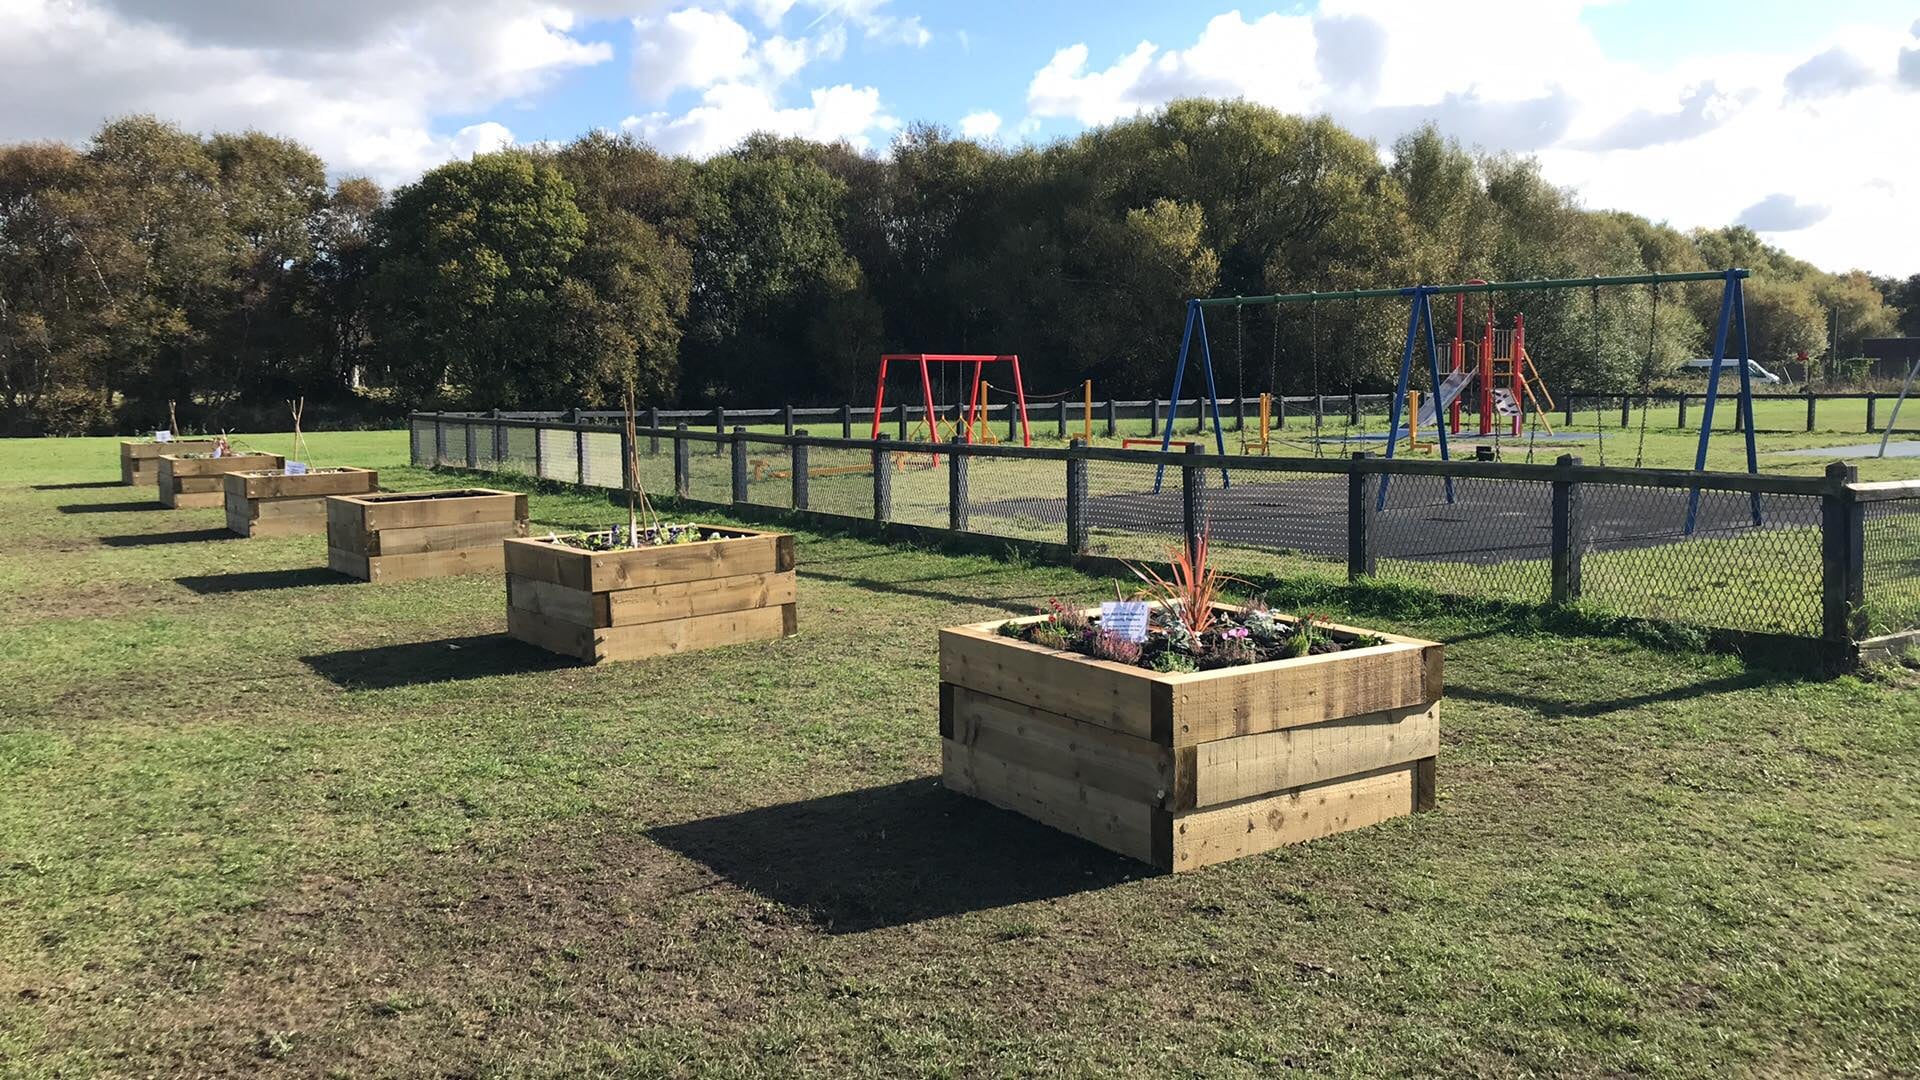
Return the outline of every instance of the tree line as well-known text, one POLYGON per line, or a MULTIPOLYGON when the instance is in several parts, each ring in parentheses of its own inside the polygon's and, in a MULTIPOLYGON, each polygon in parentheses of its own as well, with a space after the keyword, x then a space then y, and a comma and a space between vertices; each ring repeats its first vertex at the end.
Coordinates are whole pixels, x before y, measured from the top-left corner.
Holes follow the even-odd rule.
MULTIPOLYGON (((616 402, 631 379, 643 404, 808 404, 861 400, 882 351, 1019 353, 1031 392, 1061 391, 1091 377, 1102 397, 1165 394, 1188 297, 1748 267, 1747 311, 1756 359, 1781 362, 1804 352, 1833 375, 1830 334, 1837 313, 1838 358, 1857 354, 1861 338, 1920 331, 1920 281, 1823 272, 1738 227, 1683 232, 1628 213, 1586 210, 1527 158, 1474 153, 1430 128, 1401 138, 1388 155, 1331 122, 1235 101, 1188 100, 1042 147, 983 145, 926 125, 905 130, 886 154, 762 134, 707 162, 663 156, 631 137, 596 131, 561 146, 505 150, 447 164, 390 193, 361 177, 329 181, 324 162, 298 142, 257 132, 200 136, 148 116, 109 121, 83 147, 38 142, 0 147, 0 417, 11 432, 73 433, 159 426, 173 402, 184 427, 272 426, 294 397, 325 423, 383 422, 412 407, 561 408, 616 402)), ((1499 318, 1525 312, 1531 352, 1550 385, 1630 392, 1705 351, 1720 288, 1713 283, 1504 295, 1499 318)), ((1377 391, 1391 385, 1407 312, 1397 300, 1210 310, 1208 329, 1223 394, 1377 391)))

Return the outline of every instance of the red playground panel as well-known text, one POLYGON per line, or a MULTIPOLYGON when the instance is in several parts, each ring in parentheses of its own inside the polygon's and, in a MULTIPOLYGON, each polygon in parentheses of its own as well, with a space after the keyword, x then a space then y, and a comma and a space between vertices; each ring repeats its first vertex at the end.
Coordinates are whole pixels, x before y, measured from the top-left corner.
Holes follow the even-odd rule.
POLYGON ((1026 401, 1018 356, 1010 354, 885 354, 880 358, 871 438, 879 439, 885 400, 886 381, 889 365, 895 361, 917 365, 922 382, 923 402, 929 430, 935 442, 939 442, 929 369, 933 363, 954 363, 971 365, 969 404, 966 426, 967 440, 971 441, 980 410, 985 407, 978 394, 984 368, 989 364, 1004 362, 1011 365, 1016 400, 1024 445, 1032 446, 1026 401))

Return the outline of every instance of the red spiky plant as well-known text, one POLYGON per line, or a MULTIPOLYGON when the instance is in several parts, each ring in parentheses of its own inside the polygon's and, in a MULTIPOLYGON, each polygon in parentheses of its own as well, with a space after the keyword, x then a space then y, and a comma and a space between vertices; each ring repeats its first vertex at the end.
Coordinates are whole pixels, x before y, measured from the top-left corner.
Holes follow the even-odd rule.
POLYGON ((1191 549, 1184 545, 1168 548, 1169 575, 1164 577, 1149 567, 1129 566, 1148 587, 1149 592, 1167 609, 1176 612, 1176 616, 1188 632, 1197 638, 1211 627, 1214 616, 1213 607, 1221 594, 1223 585, 1240 579, 1222 574, 1208 562, 1209 536, 1203 532, 1191 549))

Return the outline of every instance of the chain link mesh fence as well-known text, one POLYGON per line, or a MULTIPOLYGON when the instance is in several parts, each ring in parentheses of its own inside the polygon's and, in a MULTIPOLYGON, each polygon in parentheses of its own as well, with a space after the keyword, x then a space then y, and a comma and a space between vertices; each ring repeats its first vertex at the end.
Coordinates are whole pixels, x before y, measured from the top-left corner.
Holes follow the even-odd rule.
POLYGON ((1757 495, 1761 523, 1754 523, 1755 496, 1737 492, 1701 490, 1692 535, 1686 531, 1690 493, 1687 489, 1583 484, 1589 545, 1583 560, 1584 593, 1587 600, 1620 614, 1735 630, 1817 636, 1821 629, 1822 564, 1821 499, 1815 495, 1757 495))
MULTIPOLYGON (((1750 494, 1702 488, 1693 530, 1687 531, 1689 489, 1587 482, 1579 486, 1583 601, 1612 612, 1710 628, 1817 637, 1822 629, 1822 496, 1807 494, 1750 494)), ((1552 482, 1467 475, 1445 478, 1404 474, 1388 480, 1384 508, 1373 510, 1382 476, 1369 476, 1363 484, 1377 576, 1457 595, 1541 604, 1552 597, 1552 482)), ((1349 477, 1301 470, 1264 458, 1242 465, 1201 469, 1201 507, 1216 562, 1228 573, 1260 577, 1343 577, 1348 553, 1349 477)), ((522 428, 463 418, 411 422, 412 461, 458 467, 474 464, 544 477, 614 489, 623 483, 620 432, 522 428)), ((1085 461, 1087 552, 1132 560, 1162 561, 1184 534, 1182 468, 1150 461, 1085 461)), ((968 530, 986 536, 1060 543, 1067 539, 1067 461, 1009 455, 983 448, 968 457, 968 530)), ((1920 629, 1920 497, 1866 503, 1862 580, 1870 634, 1920 629)), ((869 521, 873 516, 874 454, 866 445, 808 446, 808 510, 869 521)), ((885 453, 894 522, 946 527, 952 455, 928 450, 885 453)), ((777 510, 792 506, 793 447, 748 439, 748 502, 777 510)), ((733 501, 730 441, 688 439, 689 498, 723 507, 733 501)), ((642 435, 638 445, 639 482, 652 495, 674 491, 674 434, 642 435)))
MULTIPOLYGON (((1377 496, 1367 505, 1377 508, 1371 523, 1378 578, 1424 585, 1441 592, 1523 603, 1541 603, 1550 599, 1552 583, 1551 544, 1552 485, 1546 482, 1483 478, 1400 475, 1387 482, 1384 506, 1377 496)), ((1347 510, 1343 476, 1338 511, 1347 510)))
MULTIPOLYGON (((1066 542, 1065 462, 1060 460, 975 455, 969 463, 968 531, 1011 539, 1060 543, 1066 542)), ((927 470, 938 475, 933 482, 945 484, 945 468, 927 470)), ((899 506, 899 487, 896 483, 895 500, 899 506)))
POLYGON ((1871 502, 1864 504, 1863 567, 1863 593, 1869 637, 1920 629, 1920 498, 1871 502))

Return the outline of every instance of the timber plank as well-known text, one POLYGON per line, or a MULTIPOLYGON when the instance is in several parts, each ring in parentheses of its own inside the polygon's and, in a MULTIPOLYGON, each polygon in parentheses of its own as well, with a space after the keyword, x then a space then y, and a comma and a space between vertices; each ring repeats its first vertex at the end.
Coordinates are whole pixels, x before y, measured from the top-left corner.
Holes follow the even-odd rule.
POLYGON ((945 786, 1129 857, 1148 862, 1153 861, 1155 812, 1149 805, 1052 776, 948 739, 942 739, 942 779, 945 786))
POLYGON ((610 592, 662 584, 777 572, 779 568, 778 538, 770 533, 760 535, 638 549, 615 553, 621 558, 592 560, 589 587, 596 592, 610 592))
POLYGON ((1424 704, 1440 697, 1438 686, 1429 689, 1429 680, 1438 669, 1441 645, 1392 642, 1382 646, 1169 677, 1172 745, 1186 745, 1424 704))
POLYGON ((590 583, 590 552, 571 548, 537 539, 516 538, 505 540, 506 570, 515 575, 572 589, 587 591, 590 583))
POLYGON ((1043 773, 1149 805, 1162 806, 1172 802, 1174 784, 1172 751, 1153 742, 952 684, 942 684, 942 697, 950 713, 950 740, 1043 773))
POLYGON ((1268 793, 1298 788, 1435 756, 1439 748, 1439 703, 1340 718, 1316 724, 1205 742, 1194 747, 1195 769, 1194 807, 1208 807, 1268 793))
POLYGON ((523 576, 514 571, 510 562, 507 568, 508 603, 510 607, 537 614, 586 630, 610 625, 607 609, 607 594, 595 594, 556 585, 551 582, 523 576))
POLYGON ((1172 815, 1171 864, 1161 868, 1181 872, 1359 828, 1413 813, 1416 805, 1415 766, 1407 765, 1368 775, 1172 815))
POLYGON ((519 606, 510 606, 507 611, 507 627, 509 636, 555 653, 591 662, 594 658, 591 629, 577 625, 519 606))
POLYGON ((772 607, 699 616, 679 620, 620 627, 597 628, 592 631, 595 662, 639 659, 733 644, 778 639, 786 634, 786 622, 782 608, 772 607))
POLYGON ((393 529, 470 524, 488 521, 525 521, 527 516, 526 495, 494 489, 469 488, 423 492, 387 493, 351 496, 336 496, 359 508, 362 526, 370 533, 393 529))
POLYGON ((1142 738, 1153 738, 1153 672, 999 637, 982 628, 999 624, 981 624, 940 630, 940 680, 1008 700, 1030 703, 1037 708, 1142 738))
POLYGON ((673 582, 649 587, 591 594, 604 599, 608 621, 594 625, 621 626, 688 618, 695 616, 789 604, 795 602, 797 586, 796 574, 790 570, 783 573, 766 572, 694 581, 673 582))
POLYGON ((508 519, 465 524, 381 529, 374 536, 372 554, 381 556, 452 551, 466 548, 485 546, 524 533, 525 523, 508 519))

